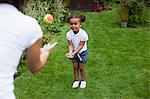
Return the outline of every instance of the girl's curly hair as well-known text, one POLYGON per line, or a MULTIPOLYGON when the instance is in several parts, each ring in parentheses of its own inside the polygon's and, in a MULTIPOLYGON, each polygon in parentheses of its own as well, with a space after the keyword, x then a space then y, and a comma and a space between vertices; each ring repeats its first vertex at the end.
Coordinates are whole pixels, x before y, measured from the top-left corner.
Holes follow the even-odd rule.
POLYGON ((70 19, 75 18, 79 18, 80 20, 80 22, 85 22, 86 17, 83 15, 79 15, 81 16, 69 16, 67 20, 68 24, 70 20, 70 19))

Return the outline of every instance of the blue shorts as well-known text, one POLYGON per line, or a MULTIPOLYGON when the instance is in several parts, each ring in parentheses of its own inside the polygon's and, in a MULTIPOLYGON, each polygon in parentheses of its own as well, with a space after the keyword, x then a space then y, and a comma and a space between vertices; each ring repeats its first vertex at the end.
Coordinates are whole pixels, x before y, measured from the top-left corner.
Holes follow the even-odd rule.
POLYGON ((78 62, 84 64, 86 64, 88 61, 88 50, 84 51, 82 53, 78 54, 75 55, 74 58, 71 59, 73 63, 74 62, 78 62))

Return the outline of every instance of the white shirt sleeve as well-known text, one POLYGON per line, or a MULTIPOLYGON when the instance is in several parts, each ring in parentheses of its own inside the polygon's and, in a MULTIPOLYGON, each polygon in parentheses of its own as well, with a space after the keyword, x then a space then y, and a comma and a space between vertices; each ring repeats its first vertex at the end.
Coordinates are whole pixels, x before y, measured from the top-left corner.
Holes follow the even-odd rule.
POLYGON ((81 38, 81 41, 87 41, 88 40, 88 36, 86 32, 84 32, 81 38))
POLYGON ((70 32, 67 32, 66 36, 67 40, 71 41, 71 39, 70 32))
MULTIPOLYGON (((29 35, 28 34, 28 38, 27 41, 28 39, 27 44, 27 48, 28 48, 34 44, 35 42, 41 38, 42 38, 43 34, 42 30, 40 26, 36 20, 35 21, 34 19, 33 24, 30 24, 33 26, 30 26, 30 31, 31 31, 29 35)), ((28 29, 28 31, 29 31, 29 30, 28 29)))

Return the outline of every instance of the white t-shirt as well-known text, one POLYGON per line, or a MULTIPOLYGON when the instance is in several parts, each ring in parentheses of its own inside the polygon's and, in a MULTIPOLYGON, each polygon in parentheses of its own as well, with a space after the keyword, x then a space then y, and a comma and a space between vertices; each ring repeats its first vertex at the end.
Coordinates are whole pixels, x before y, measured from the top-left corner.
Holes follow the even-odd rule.
POLYGON ((21 56, 24 50, 32 45, 39 39, 43 36, 43 32, 42 32, 41 28, 36 20, 30 17, 25 15, 13 6, 8 4, 0 4, 0 98, 3 99, 15 99, 14 92, 13 93, 14 88, 14 84, 13 86, 14 81, 13 76, 15 72, 19 62, 21 56))
POLYGON ((79 46, 80 41, 85 41, 85 43, 81 50, 80 49, 79 53, 83 53, 82 52, 87 50, 87 44, 88 36, 86 32, 82 29, 80 28, 78 33, 76 34, 74 34, 74 33, 71 29, 68 33, 67 31, 66 38, 70 41, 72 41, 73 45, 73 50, 76 50, 79 46))

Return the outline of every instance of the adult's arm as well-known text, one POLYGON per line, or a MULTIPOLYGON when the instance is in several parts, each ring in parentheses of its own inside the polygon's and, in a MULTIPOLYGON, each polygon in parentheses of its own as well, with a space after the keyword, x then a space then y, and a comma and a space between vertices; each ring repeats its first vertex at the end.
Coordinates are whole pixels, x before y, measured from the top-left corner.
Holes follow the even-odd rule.
POLYGON ((49 54, 53 48, 54 48, 57 43, 54 43, 50 45, 50 44, 47 45, 43 48, 41 48, 41 43, 42 39, 40 39, 36 41, 32 46, 27 49, 27 62, 29 70, 34 74, 42 69, 46 63, 47 59, 49 55, 49 54))

